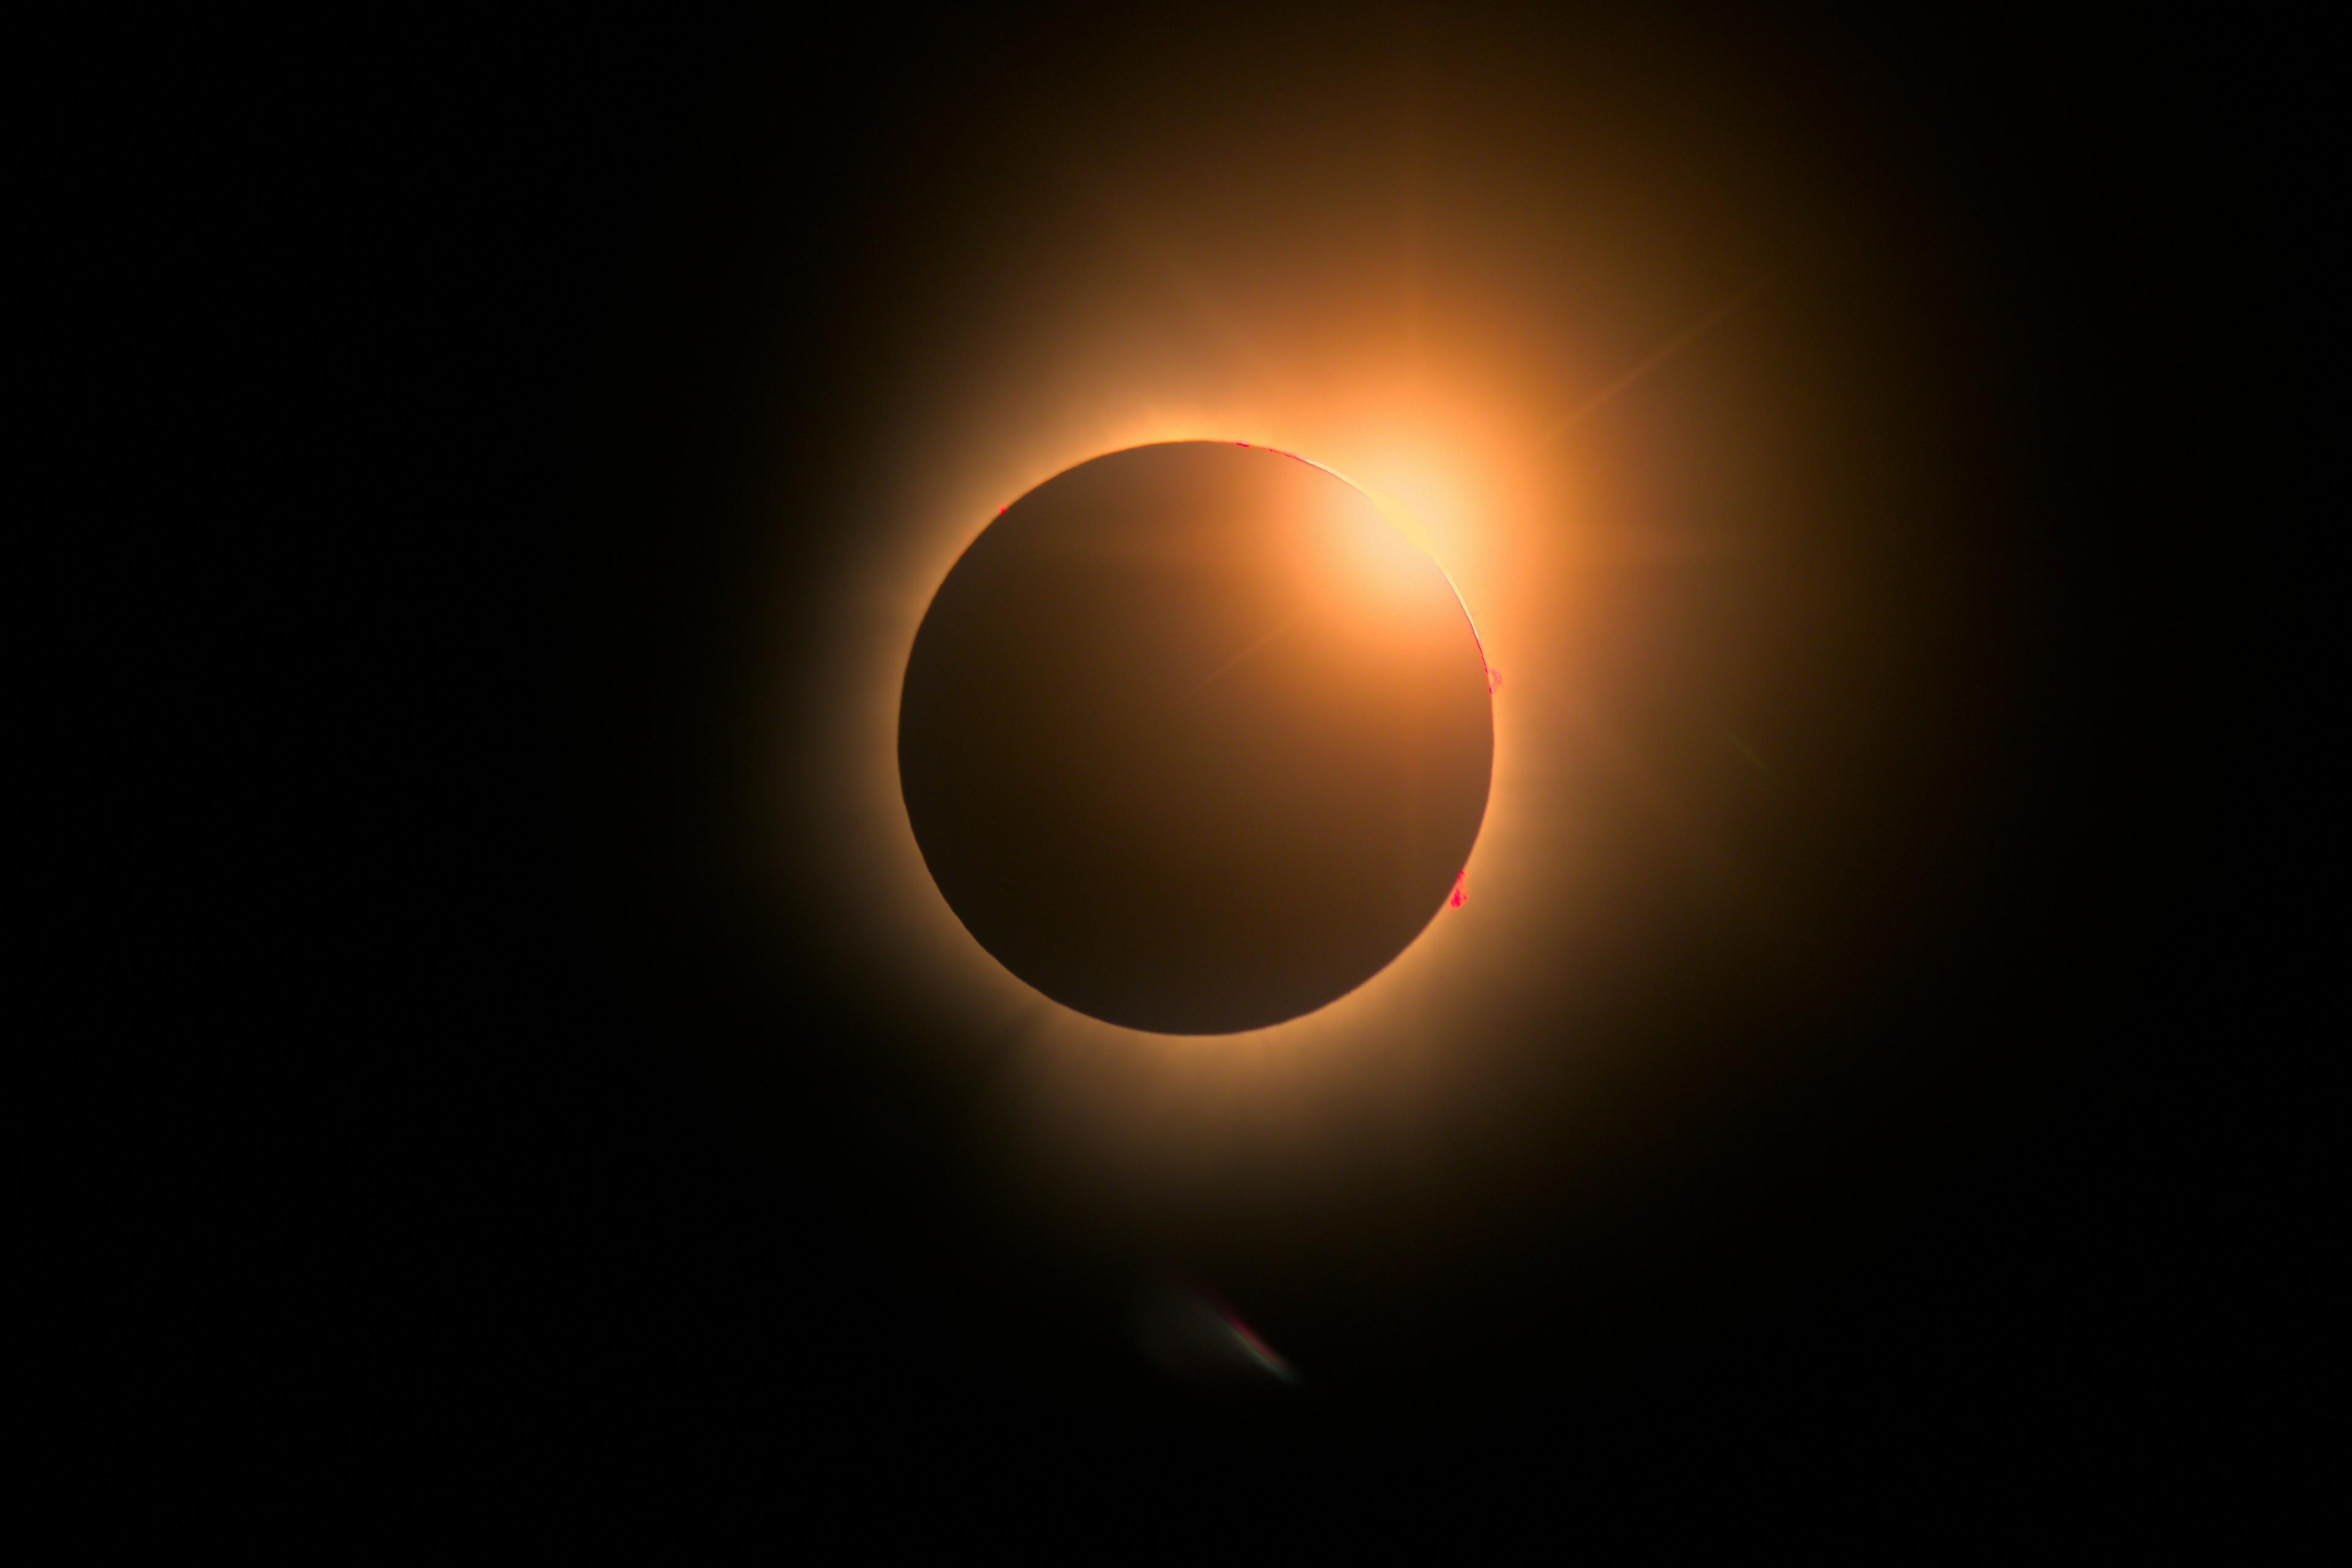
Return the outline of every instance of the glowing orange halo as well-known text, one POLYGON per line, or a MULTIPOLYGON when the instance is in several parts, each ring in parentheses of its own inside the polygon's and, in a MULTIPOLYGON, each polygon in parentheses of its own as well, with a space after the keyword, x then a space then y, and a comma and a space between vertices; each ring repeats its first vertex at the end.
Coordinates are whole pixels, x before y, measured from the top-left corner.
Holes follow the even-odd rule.
POLYGON ((1437 564, 1465 612, 1490 670, 1518 666, 1513 693, 1541 689, 1540 646, 1520 647, 1520 627, 1557 624, 1566 607, 1557 588, 1560 538, 1542 525, 1556 499, 1529 472, 1525 431, 1466 397, 1432 412, 1424 391, 1375 421, 1359 406, 1273 406, 1256 399, 1172 409, 1133 397, 1035 404, 1028 438, 1008 446, 995 431, 967 428, 929 444, 947 453, 894 508, 905 520, 849 566, 826 638, 854 676, 810 695, 819 721, 782 760, 814 830, 829 906, 867 952, 890 955, 877 1003, 960 1035, 972 1026, 1017 1048, 1011 1063, 1028 1117, 1083 1156, 1158 1180, 1186 1170, 1242 1110, 1328 1131, 1426 1118, 1430 1057, 1513 990, 1517 956, 1505 937, 1568 847, 1559 813, 1532 810, 1552 747, 1527 731, 1523 701, 1496 698, 1493 780, 1486 821, 1465 871, 1469 900, 1447 910, 1375 979, 1318 1011, 1258 1030, 1209 1037, 1162 1037, 1123 1028, 1057 1007, 1001 968, 971 941, 929 878, 898 796, 895 751, 898 691, 916 627, 950 567, 1008 500, 1104 451, 1176 439, 1243 441, 1302 458, 1369 494, 1402 533, 1437 564))

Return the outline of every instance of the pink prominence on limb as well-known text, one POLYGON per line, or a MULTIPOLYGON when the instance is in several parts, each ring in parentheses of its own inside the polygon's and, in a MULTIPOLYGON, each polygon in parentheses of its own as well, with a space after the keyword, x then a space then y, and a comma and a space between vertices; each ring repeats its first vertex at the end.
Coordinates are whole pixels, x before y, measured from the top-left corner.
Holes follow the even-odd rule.
POLYGON ((1458 873, 1453 891, 1448 901, 1451 907, 1458 908, 1463 906, 1466 900, 1466 869, 1458 873))

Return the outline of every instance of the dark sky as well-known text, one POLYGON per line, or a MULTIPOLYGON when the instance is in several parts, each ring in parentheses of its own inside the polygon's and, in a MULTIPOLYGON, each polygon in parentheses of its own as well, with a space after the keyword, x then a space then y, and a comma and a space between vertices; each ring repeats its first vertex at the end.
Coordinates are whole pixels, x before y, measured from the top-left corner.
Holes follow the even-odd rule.
MULTIPOLYGON (((2174 1433, 2258 1377, 2228 1289, 2253 1246, 2215 1212, 2227 1158, 2182 1065, 2226 1029, 2235 928, 2181 903, 2222 861, 2183 826, 2221 741, 2181 622, 2180 539, 2207 514, 2176 376, 2227 333, 2179 238, 2231 223, 2223 169, 2163 75, 2030 19, 1956 16, 1853 29, 1444 7, 1409 16, 838 24, 810 33, 205 33, 136 49, 65 267, 101 298, 61 384, 109 432, 85 487, 152 519, 50 614, 131 762, 68 774, 108 821, 53 922, 87 972, 60 1199, 60 1442, 235 1500, 294 1492, 327 1542, 448 1538, 474 1516, 516 1534, 630 1527, 1061 1532, 1098 1513, 1215 1540, 1244 1500, 1285 1495, 1357 1524, 1521 1502, 1558 1509, 1617 1466, 1706 1488, 1771 1457, 1891 1468, 1921 1490, 2114 1472, 2119 1436, 2174 1433), (991 355, 1016 373, 974 279, 1062 278, 1064 183, 1079 174, 1298 238, 1284 163, 1341 171, 1391 111, 1437 145, 1509 146, 1515 163, 1454 171, 1465 211, 1600 168, 1615 195, 1580 289, 1642 277, 1626 321, 1584 328, 1594 359, 1629 363, 1670 324, 1656 300, 1738 286, 1787 257, 1845 258, 1745 352, 1797 341, 1810 384, 1844 386, 1842 468, 1797 437, 1789 472, 1843 474, 1792 567, 1640 591, 1663 658, 1782 670, 1815 586, 1874 605, 1869 668, 1808 708, 1789 678, 1757 700, 1815 743, 1830 806, 1743 827, 1821 921, 1799 973, 1769 930, 1707 904, 1664 841, 1625 839, 1611 867, 1628 914, 1596 990, 1531 1005, 1485 1058, 1511 1116, 1345 1191, 1078 1218, 1011 1152, 985 1024, 932 1039, 875 997, 889 955, 849 953, 826 900, 733 855, 771 727, 799 723, 754 667, 827 608, 917 395, 984 400, 991 355), (1199 1390, 1164 1380, 1131 1336, 1139 1295, 1170 1279, 1215 1292, 1304 1373, 1299 1386, 1199 1390), (1597 1081, 1542 1065, 1596 1038, 1597 1081)), ((1690 687, 1661 684, 1643 738, 1670 773, 1690 687)))

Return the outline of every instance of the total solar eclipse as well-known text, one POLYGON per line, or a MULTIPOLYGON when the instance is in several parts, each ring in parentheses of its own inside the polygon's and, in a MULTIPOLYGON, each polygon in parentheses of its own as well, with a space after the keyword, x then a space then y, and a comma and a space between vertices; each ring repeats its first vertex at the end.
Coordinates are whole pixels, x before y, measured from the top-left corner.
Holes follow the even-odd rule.
POLYGON ((966 931, 1004 967, 1054 1001, 1105 1022, 1167 1035, 1214 1035, 1265 1026, 1313 1012, 1360 986, 1400 954, 1454 896, 1486 808, 1494 749, 1488 668, 1469 619, 1444 574, 1357 486, 1312 462, 1263 447, 1199 440, 1129 447, 1068 468, 1010 504, 955 563, 915 636, 901 693, 897 753, 907 815, 930 876, 966 931))

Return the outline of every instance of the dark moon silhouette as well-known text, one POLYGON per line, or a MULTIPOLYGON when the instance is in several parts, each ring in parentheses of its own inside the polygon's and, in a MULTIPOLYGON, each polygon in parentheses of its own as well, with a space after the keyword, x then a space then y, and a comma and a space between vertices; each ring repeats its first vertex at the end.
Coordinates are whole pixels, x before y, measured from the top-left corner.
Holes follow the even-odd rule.
POLYGON ((1467 617, 1440 569, 1398 533, 1362 491, 1315 465, 1266 448, 1189 441, 1117 451, 1063 472, 1014 502, 965 551, 938 592, 916 637, 904 681, 898 742, 902 791, 917 842, 946 901, 988 952, 1045 995, 1097 1018, 1155 1033, 1214 1034, 1263 1026, 1309 1013, 1354 989, 1396 957, 1446 903, 1480 829, 1492 771, 1492 727, 1486 667, 1467 617))

